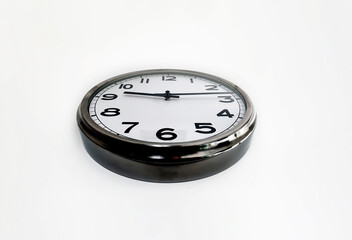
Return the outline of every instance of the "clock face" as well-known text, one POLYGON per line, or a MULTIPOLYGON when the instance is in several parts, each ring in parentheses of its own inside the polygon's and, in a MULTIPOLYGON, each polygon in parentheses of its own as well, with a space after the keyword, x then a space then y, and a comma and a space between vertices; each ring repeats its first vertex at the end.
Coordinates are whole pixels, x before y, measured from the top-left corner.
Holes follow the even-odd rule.
POLYGON ((113 134, 137 140, 160 143, 180 143, 201 140, 220 134, 234 127, 240 123, 246 112, 246 104, 244 98, 233 85, 221 80, 204 75, 188 73, 175 73, 156 72, 134 75, 110 81, 92 95, 90 99, 89 108, 90 117, 97 125, 113 134))

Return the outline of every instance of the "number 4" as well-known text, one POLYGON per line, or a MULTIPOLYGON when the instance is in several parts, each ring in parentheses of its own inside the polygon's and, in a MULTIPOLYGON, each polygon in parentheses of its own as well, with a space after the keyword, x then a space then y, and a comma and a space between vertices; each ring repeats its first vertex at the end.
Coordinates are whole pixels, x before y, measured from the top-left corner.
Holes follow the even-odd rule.
POLYGON ((227 117, 231 118, 235 115, 233 114, 231 114, 228 109, 225 109, 221 111, 217 114, 217 116, 222 117, 227 117))

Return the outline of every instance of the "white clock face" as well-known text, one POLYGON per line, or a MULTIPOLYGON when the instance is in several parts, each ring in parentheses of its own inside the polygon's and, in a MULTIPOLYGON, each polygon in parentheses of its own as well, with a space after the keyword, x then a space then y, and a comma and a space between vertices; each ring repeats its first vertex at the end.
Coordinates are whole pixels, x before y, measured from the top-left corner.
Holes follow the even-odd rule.
POLYGON ((161 143, 179 143, 205 139, 221 133, 237 125, 244 117, 246 110, 246 105, 242 96, 235 88, 223 82, 203 77, 198 75, 173 73, 166 74, 164 73, 138 75, 113 82, 96 93, 91 99, 89 106, 89 113, 93 121, 102 128, 114 134, 137 140, 161 143))

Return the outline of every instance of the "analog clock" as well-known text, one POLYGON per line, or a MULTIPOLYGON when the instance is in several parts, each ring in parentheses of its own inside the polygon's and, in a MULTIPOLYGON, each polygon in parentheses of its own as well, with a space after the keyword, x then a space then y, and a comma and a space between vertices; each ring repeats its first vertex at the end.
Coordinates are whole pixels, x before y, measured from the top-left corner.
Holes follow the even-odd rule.
POLYGON ((226 169, 240 159, 249 147, 250 140, 256 123, 256 115, 250 99, 244 91, 229 81, 208 74, 192 71, 164 69, 160 70, 149 70, 134 72, 117 76, 100 83, 88 92, 81 102, 77 114, 77 119, 84 145, 88 152, 98 163, 115 172, 125 176, 141 180, 157 182, 176 182, 193 180, 209 176, 226 169))

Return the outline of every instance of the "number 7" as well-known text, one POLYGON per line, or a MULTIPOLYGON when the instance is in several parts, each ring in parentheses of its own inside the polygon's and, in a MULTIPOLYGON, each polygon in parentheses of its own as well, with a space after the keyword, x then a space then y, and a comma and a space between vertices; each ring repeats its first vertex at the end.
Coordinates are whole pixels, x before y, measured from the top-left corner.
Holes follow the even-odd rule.
POLYGON ((127 124, 131 125, 131 126, 127 128, 124 132, 125 133, 129 133, 132 129, 133 128, 140 123, 138 122, 122 122, 122 124, 127 124))

